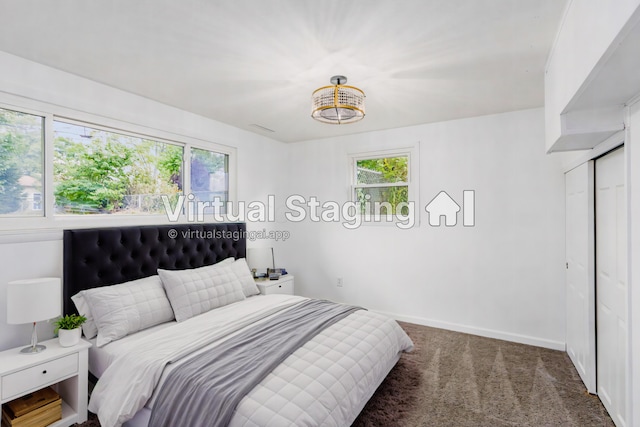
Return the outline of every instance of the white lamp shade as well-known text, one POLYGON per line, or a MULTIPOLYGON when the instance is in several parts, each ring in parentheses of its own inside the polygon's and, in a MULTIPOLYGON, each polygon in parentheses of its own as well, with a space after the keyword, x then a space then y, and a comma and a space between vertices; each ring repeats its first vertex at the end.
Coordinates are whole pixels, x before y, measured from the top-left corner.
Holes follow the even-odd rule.
POLYGON ((273 248, 269 247, 267 248, 249 248, 247 255, 247 262, 250 268, 250 269, 265 270, 268 268, 275 268, 274 263, 273 248))
POLYGON ((61 315, 61 282, 59 278, 40 278, 36 279, 21 280, 9 282, 7 289, 7 324, 15 324, 32 323, 47 320, 61 315))

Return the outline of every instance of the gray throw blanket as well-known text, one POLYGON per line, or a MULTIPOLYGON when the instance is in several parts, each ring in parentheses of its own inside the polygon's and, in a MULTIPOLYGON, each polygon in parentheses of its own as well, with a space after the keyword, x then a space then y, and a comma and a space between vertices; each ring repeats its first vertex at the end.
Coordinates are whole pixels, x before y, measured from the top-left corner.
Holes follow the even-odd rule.
POLYGON ((235 336, 217 346, 214 351, 206 352, 196 356, 177 367, 168 375, 156 398, 149 423, 149 427, 200 426, 227 426, 240 400, 293 352, 323 330, 361 308, 343 305, 321 300, 308 300, 280 314, 276 314, 270 319, 235 336))

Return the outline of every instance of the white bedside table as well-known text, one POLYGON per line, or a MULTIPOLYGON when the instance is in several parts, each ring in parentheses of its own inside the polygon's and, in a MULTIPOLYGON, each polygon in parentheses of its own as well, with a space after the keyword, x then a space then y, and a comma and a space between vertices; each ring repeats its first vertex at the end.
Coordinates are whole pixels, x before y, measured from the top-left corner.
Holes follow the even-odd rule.
POLYGON ((277 280, 261 279, 256 279, 256 284, 259 289, 261 294, 265 295, 274 294, 281 294, 294 295, 294 276, 290 274, 282 276, 277 280))
POLYGON ((47 427, 66 427, 87 421, 88 381, 88 348, 92 346, 89 342, 82 340, 76 346, 64 348, 59 345, 58 338, 39 343, 48 347, 43 352, 36 354, 24 354, 19 352, 22 347, 0 352, 0 405, 39 389, 50 386, 62 397, 62 419, 47 427))

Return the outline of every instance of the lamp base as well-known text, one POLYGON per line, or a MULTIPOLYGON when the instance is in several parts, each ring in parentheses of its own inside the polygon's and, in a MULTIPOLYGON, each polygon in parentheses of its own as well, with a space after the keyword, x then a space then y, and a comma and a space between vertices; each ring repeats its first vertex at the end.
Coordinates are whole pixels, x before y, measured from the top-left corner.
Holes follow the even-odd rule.
POLYGON ((41 345, 37 345, 33 346, 29 346, 24 348, 19 352, 26 354, 36 354, 41 352, 45 350, 47 346, 41 345))

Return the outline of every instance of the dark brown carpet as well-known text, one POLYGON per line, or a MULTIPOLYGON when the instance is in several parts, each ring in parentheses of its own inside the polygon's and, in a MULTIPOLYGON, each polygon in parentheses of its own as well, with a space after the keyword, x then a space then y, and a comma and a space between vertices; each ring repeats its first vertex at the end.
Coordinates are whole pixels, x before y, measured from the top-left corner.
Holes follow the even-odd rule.
POLYGON ((613 422, 597 397, 588 394, 566 353, 558 351, 399 322, 416 346, 412 353, 404 354, 355 421, 352 427, 395 426, 411 427, 436 426, 476 427, 529 426, 567 426, 578 427, 601 426, 614 427, 613 422))
MULTIPOLYGON (((477 427, 528 426, 615 427, 597 397, 588 394, 566 353, 535 347, 400 322, 415 344, 413 353, 404 354, 351 427, 430 427, 434 426, 477 427)), ((90 418, 82 427, 99 427, 99 423, 91 413, 90 418)))

